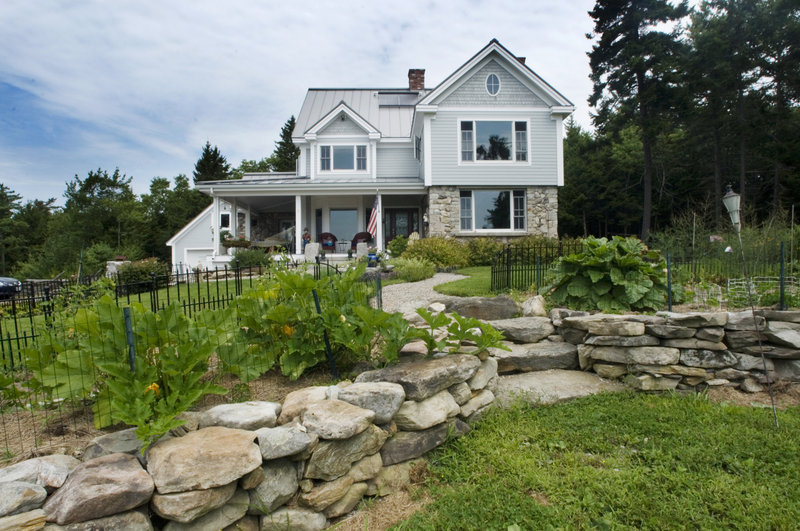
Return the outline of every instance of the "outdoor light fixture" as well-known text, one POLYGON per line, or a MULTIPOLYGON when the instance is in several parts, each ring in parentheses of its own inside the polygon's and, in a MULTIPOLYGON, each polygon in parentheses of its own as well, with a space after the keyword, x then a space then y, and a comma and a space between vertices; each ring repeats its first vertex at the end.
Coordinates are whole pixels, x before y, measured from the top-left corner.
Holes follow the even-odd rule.
POLYGON ((748 274, 747 267, 741 234, 740 211, 740 202, 741 196, 733 191, 731 185, 728 185, 726 192, 722 199, 724 205, 729 214, 732 223, 737 233, 748 297, 753 323, 753 330, 757 331, 758 344, 771 402, 774 421, 777 429, 779 425, 771 383, 772 383, 772 377, 767 367, 761 336, 758 332, 764 328, 759 327, 754 305, 753 301, 751 281, 748 274))
POLYGON ((723 203, 729 214, 732 223, 737 233, 739 233, 741 229, 740 216, 740 202, 741 196, 733 191, 731 185, 728 185, 726 192, 722 199, 723 203))

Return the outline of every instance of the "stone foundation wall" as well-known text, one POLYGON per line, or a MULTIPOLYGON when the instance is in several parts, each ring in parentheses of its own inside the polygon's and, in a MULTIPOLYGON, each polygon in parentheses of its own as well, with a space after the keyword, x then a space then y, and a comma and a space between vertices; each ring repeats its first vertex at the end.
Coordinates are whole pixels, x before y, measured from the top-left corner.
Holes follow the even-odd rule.
MULTIPOLYGON (((429 221, 427 236, 453 237, 463 239, 479 236, 486 236, 486 234, 461 234, 460 227, 460 188, 452 186, 434 186, 429 189, 427 212, 429 221)), ((541 235, 553 238, 557 237, 558 187, 553 186, 526 187, 526 225, 528 234, 541 235)), ((500 238, 517 237, 509 232, 505 235, 500 235, 500 238)))

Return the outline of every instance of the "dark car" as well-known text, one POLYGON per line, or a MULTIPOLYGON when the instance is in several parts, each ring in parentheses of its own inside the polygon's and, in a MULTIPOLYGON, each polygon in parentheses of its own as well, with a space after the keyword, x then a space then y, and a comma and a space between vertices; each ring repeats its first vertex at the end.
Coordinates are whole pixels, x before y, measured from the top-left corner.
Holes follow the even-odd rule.
POLYGON ((11 299, 22 291, 22 286, 21 282, 13 278, 7 277, 0 277, 0 300, 11 299))

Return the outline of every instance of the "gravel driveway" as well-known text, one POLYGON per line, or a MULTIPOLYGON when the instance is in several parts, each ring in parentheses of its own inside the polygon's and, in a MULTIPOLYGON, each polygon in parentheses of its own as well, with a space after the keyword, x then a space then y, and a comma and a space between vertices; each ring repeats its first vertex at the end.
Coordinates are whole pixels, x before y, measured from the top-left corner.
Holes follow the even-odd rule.
POLYGON ((418 307, 426 307, 435 299, 445 297, 432 289, 437 285, 465 278, 464 275, 449 273, 437 273, 432 278, 416 282, 395 284, 383 287, 383 310, 388 312, 414 313, 418 307))

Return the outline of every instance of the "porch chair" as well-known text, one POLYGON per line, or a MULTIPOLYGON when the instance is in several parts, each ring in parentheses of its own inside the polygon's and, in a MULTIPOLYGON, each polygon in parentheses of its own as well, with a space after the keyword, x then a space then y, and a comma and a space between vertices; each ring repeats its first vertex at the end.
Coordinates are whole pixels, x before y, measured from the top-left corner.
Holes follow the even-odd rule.
POLYGON ((351 244, 352 249, 355 250, 358 243, 369 243, 372 239, 372 235, 368 232, 358 232, 353 238, 351 244))
POLYGON ((337 237, 331 233, 327 232, 319 234, 319 242, 321 247, 321 251, 334 253, 335 251, 337 237))

